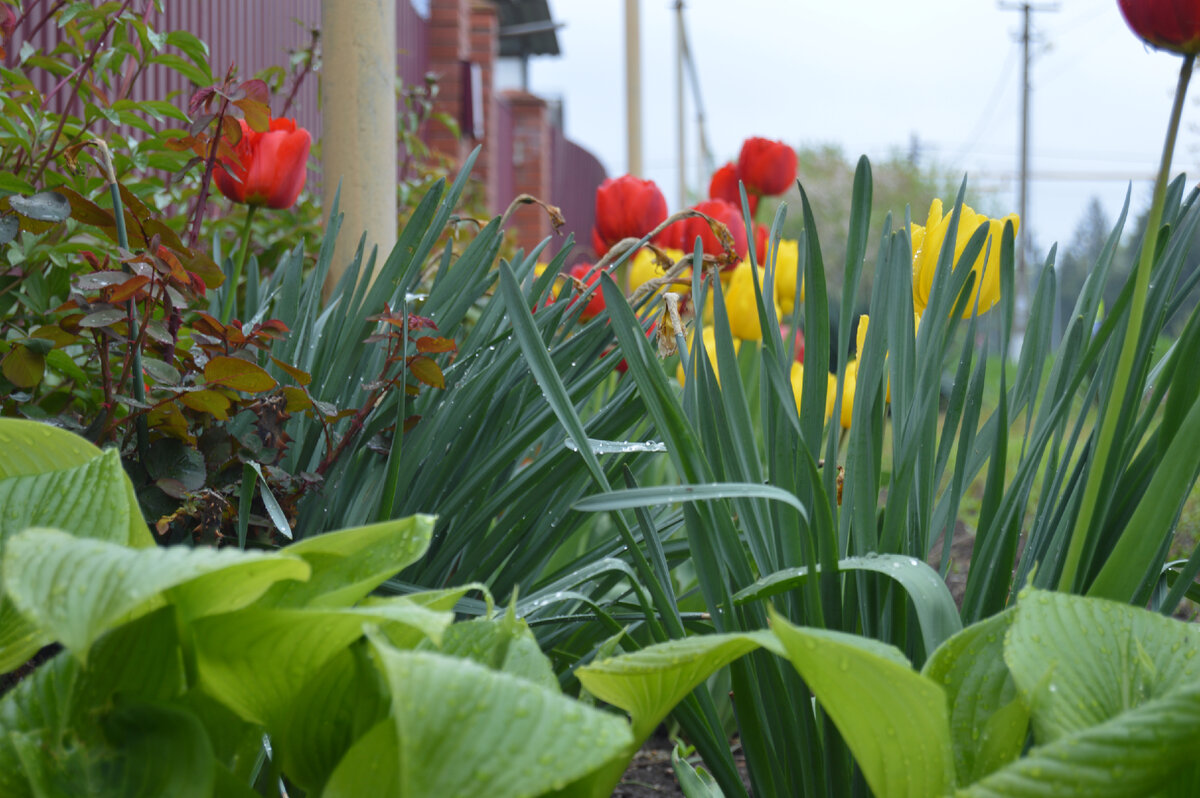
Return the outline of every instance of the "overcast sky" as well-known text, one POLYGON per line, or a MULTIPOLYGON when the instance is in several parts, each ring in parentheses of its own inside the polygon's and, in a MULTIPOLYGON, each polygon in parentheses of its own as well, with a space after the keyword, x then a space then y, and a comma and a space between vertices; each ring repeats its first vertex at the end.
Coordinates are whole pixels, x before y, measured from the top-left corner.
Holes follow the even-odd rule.
MULTIPOLYGON (((708 120, 708 137, 719 164, 735 157, 743 138, 756 134, 800 145, 838 143, 852 160, 862 153, 876 159, 907 148, 915 135, 923 158, 996 193, 997 210, 1016 210, 1021 66, 1020 13, 983 0, 685 0, 686 22, 708 120)), ((1114 218, 1131 179, 1135 213, 1147 203, 1180 63, 1178 56, 1148 50, 1127 29, 1114 0, 1061 0, 1057 11, 1035 12, 1032 76, 1030 229, 1042 253, 1055 240, 1067 245, 1090 197, 1097 195, 1114 218)), ((627 171, 624 92, 623 0, 550 0, 563 56, 532 60, 529 89, 564 101, 566 135, 596 153, 612 176, 627 171)), ((676 143, 674 0, 640 0, 643 70, 644 159, 646 175, 660 183, 673 209, 678 207, 676 143)), ((1174 169, 1195 174, 1200 152, 1196 99, 1190 99, 1185 114, 1174 169)), ((695 136, 687 144, 696 163, 695 136)))

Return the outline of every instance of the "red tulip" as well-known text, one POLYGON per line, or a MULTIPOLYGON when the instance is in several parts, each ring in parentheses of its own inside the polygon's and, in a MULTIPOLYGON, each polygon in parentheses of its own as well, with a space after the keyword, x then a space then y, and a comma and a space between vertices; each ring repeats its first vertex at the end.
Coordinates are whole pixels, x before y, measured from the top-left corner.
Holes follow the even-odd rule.
POLYGON ((1118 0, 1119 7, 1129 27, 1141 38, 1153 47, 1169 50, 1184 55, 1200 53, 1200 4, 1193 0, 1118 0))
POLYGON ((614 244, 627 237, 640 238, 649 233, 668 216, 665 197, 653 181, 640 179, 628 174, 617 178, 605 180, 598 188, 596 194, 595 227, 593 233, 593 243, 597 257, 603 257, 614 244))
POLYGON ((768 244, 769 231, 766 225, 759 223, 754 223, 755 247, 755 255, 760 265, 766 266, 766 256, 768 244))
POLYGON ((783 143, 753 136, 744 142, 739 156, 737 168, 739 178, 745 183, 748 192, 769 196, 779 195, 787 191, 796 178, 797 158, 795 150, 783 143))
MULTIPOLYGON (((711 255, 720 255, 725 251, 705 219, 697 217, 690 217, 671 225, 660 234, 658 242, 660 246, 682 250, 689 253, 693 251, 696 237, 701 237, 704 253, 711 255)), ((724 224, 728 229, 733 238, 735 254, 739 260, 746 257, 748 249, 746 230, 741 212, 730 203, 719 199, 711 199, 699 203, 692 208, 724 224)))
MULTIPOLYGON (((585 322, 591 320, 605 309, 605 301, 598 286, 595 291, 591 294, 585 307, 580 316, 580 321, 585 322)), ((570 276, 582 281, 588 286, 594 285, 599 281, 601 270, 596 270, 591 276, 587 277, 589 271, 593 270, 593 265, 588 263, 579 263, 569 270, 570 276)), ((577 299, 572 299, 569 306, 574 304, 577 299)))
MULTIPOLYGON (((741 208, 741 200, 739 188, 739 178, 736 165, 730 162, 716 171, 711 178, 709 192, 710 199, 722 199, 733 204, 735 208, 741 208)), ((751 216, 755 215, 759 198, 755 193, 749 192, 747 196, 751 216)))
POLYGON ((221 157, 212 175, 220 192, 235 202, 253 205, 263 205, 275 209, 286 209, 293 205, 305 184, 311 137, 307 130, 297 127, 293 118, 271 119, 268 131, 260 132, 252 130, 242 118, 238 120, 241 130, 241 138, 234 148, 237 160, 221 157))

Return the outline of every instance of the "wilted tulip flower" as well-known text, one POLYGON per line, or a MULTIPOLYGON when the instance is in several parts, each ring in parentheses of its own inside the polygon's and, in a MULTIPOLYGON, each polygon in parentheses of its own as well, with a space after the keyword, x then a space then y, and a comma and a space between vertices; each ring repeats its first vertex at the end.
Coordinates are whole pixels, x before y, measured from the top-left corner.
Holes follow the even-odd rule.
POLYGON ((275 209, 286 209, 294 204, 306 181, 307 161, 311 145, 311 136, 307 130, 297 127, 293 119, 279 118, 270 120, 268 131, 256 132, 242 119, 238 120, 241 130, 241 138, 234 147, 236 160, 220 157, 213 174, 218 189, 228 198, 235 202, 251 205, 263 205, 275 209))
MULTIPOLYGON (((975 287, 962 316, 966 318, 977 312, 982 313, 994 306, 1000 299, 1000 258, 1001 240, 1005 223, 1011 221, 1016 234, 1020 221, 1014 213, 999 219, 991 219, 964 205, 953 248, 955 265, 979 226, 988 225, 988 241, 971 267, 975 274, 975 287)), ((940 198, 932 201, 926 224, 923 229, 913 224, 913 286, 914 308, 918 314, 923 313, 929 299, 939 258, 953 213, 943 216, 943 207, 940 198)))
MULTIPOLYGON (((585 322, 591 320, 605 309, 605 301, 598 286, 590 296, 580 316, 580 321, 585 322)), ((570 276, 581 281, 587 286, 595 285, 599 281, 601 270, 595 270, 589 278, 587 273, 593 269, 592 263, 581 263, 572 267, 569 271, 570 276)), ((570 305, 574 304, 576 300, 572 299, 570 305)))
POLYGON ((745 183, 748 192, 768 196, 774 196, 785 193, 796 179, 797 165, 797 155, 793 148, 781 142, 753 136, 743 143, 737 165, 738 178, 745 183))
POLYGON ((1200 54, 1200 4, 1193 0, 1119 0, 1118 5, 1129 27, 1141 38, 1153 47, 1169 50, 1184 55, 1200 54))
MULTIPOLYGON (((704 253, 711 255, 720 255, 725 251, 706 220, 698 217, 691 217, 672 224, 661 233, 657 242, 660 246, 693 252, 696 236, 701 238, 704 253)), ((697 204, 692 208, 722 223, 727 227, 733 239, 733 248, 738 260, 744 259, 747 255, 748 249, 746 230, 742 215, 733 205, 723 200, 707 200, 697 204)))
POLYGON ((593 244, 597 257, 603 257, 614 244, 627 237, 640 238, 649 233, 667 217, 667 203, 661 191, 653 181, 641 179, 629 174, 620 177, 607 179, 597 189, 596 196, 595 225, 593 231, 593 244))

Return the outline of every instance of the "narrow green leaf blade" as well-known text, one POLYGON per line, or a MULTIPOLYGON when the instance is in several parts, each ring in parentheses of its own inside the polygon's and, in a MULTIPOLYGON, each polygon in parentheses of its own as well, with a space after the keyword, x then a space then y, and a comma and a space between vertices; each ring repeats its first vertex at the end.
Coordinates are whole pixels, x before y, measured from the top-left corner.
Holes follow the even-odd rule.
MULTIPOLYGON (((942 578, 927 564, 915 558, 901 555, 886 554, 846 558, 838 562, 838 570, 866 570, 883 574, 897 581, 909 595, 915 607, 927 652, 932 652, 944 641, 962 629, 961 621, 952 595, 942 578)), ((808 578, 809 570, 804 566, 781 570, 763 577, 737 593, 734 598, 737 603, 761 600, 798 587, 808 578)))
POLYGON ((785 503, 798 510, 807 520, 807 511, 803 504, 790 492, 770 485, 750 483, 715 483, 711 484, 692 484, 626 489, 585 497, 575 503, 574 508, 581 511, 603 511, 634 508, 691 501, 703 501, 726 498, 765 498, 785 503))

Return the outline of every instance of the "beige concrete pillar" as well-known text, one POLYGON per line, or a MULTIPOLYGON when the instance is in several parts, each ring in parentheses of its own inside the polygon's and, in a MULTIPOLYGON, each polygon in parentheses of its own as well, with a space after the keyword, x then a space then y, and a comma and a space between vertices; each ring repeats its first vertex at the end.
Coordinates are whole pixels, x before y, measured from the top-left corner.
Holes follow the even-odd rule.
POLYGON ((367 231, 367 254, 373 245, 379 248, 378 264, 384 261, 397 241, 397 180, 398 162, 395 94, 396 52, 395 0, 324 0, 322 7, 322 171, 324 207, 327 218, 340 182, 341 190, 339 209, 345 215, 325 289, 326 296, 349 264, 362 232, 367 231))

